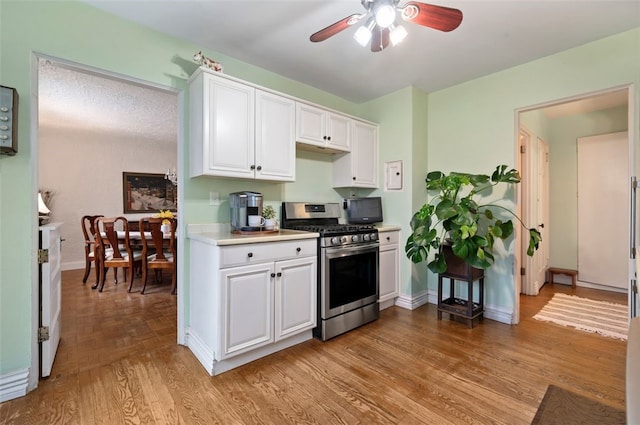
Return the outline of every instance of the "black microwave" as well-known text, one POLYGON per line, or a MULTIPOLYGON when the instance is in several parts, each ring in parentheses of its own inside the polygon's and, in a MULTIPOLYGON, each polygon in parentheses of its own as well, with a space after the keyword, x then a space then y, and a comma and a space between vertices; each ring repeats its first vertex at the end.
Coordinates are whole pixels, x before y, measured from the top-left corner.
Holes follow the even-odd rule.
POLYGON ((371 224, 378 223, 383 221, 383 217, 381 201, 381 197, 368 197, 366 198, 355 198, 347 199, 347 219, 350 224, 371 224))

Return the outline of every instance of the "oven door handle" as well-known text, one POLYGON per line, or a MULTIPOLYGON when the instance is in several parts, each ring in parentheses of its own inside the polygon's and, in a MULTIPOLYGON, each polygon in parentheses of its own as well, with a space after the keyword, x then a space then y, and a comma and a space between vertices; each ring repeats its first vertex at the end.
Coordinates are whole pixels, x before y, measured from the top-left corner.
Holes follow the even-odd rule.
POLYGON ((364 252, 379 248, 379 243, 375 243, 365 244, 360 245, 348 246, 331 247, 325 248, 326 254, 342 254, 364 252))

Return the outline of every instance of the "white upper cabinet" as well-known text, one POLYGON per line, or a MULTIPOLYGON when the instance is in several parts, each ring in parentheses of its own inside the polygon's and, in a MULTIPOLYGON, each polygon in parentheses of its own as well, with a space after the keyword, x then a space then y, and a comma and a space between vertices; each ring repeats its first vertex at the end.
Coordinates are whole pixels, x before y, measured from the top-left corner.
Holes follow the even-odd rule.
POLYGON ((296 114, 297 118, 296 131, 296 141, 304 145, 331 152, 346 152, 350 151, 350 129, 352 120, 348 117, 304 103, 296 102, 296 114))
POLYGON ((203 175, 283 181, 293 181, 295 176, 295 102, 290 99, 256 89, 252 86, 198 69, 190 81, 190 177, 203 175))
POLYGON ((360 121, 353 120, 351 124, 351 152, 343 155, 336 155, 333 162, 333 187, 351 187, 374 188, 378 188, 378 126, 360 121))
POLYGON ((256 178, 281 181, 294 181, 295 173, 295 101, 272 93, 256 90, 256 131, 255 156, 256 178))
POLYGON ((207 175, 246 178, 253 178, 256 173, 250 168, 254 163, 255 136, 254 113, 255 88, 237 82, 201 72, 190 83, 190 140, 191 176, 207 175))

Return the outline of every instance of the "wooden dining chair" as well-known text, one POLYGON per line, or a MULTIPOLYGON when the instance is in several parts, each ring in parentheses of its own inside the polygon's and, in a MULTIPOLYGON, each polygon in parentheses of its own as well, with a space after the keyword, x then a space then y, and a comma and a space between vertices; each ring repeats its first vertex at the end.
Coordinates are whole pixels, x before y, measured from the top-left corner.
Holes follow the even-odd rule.
MULTIPOLYGON (((95 234, 95 221, 97 217, 102 217, 102 215, 86 215, 81 218, 81 226, 84 237, 85 245, 84 244, 85 258, 85 272, 82 280, 83 284, 87 281, 91 269, 92 263, 95 263, 95 249, 96 245, 95 234)), ((96 284, 99 280, 99 272, 98 267, 95 267, 96 275, 96 284)))
MULTIPOLYGON (((135 276, 134 269, 142 264, 142 250, 132 248, 127 218, 123 217, 114 217, 110 218, 102 217, 98 217, 95 222, 96 234, 97 257, 96 265, 99 265, 100 270, 99 291, 102 292, 106 278, 106 272, 109 268, 113 268, 117 284, 117 269, 122 268, 130 273, 128 292, 131 292, 135 276)), ((127 275, 125 272, 125 282, 127 275)))
POLYGON ((164 270, 170 270, 172 282, 171 291, 172 295, 176 293, 177 270, 177 253, 175 236, 177 224, 176 219, 167 219, 152 217, 146 217, 139 220, 139 229, 141 234, 142 248, 142 277, 143 285, 141 293, 145 293, 148 275, 150 270, 161 273, 164 270), (161 227, 164 220, 170 221, 170 230, 166 235, 162 232, 161 227))

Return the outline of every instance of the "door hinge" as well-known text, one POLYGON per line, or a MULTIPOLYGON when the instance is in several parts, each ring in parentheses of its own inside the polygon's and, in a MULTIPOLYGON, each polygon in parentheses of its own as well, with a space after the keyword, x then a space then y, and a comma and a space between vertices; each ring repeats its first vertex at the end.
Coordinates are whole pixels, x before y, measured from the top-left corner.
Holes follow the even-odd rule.
POLYGON ((49 334, 49 327, 42 327, 38 328, 38 342, 41 342, 48 341, 50 337, 49 334))
POLYGON ((526 152, 526 147, 525 145, 521 145, 520 148, 520 152, 521 154, 525 154, 526 152))
POLYGON ((520 275, 522 276, 526 275, 526 269, 523 267, 521 267, 520 270, 520 275))
POLYGON ((39 249, 38 252, 38 264, 48 263, 49 259, 49 250, 47 249, 39 249))

